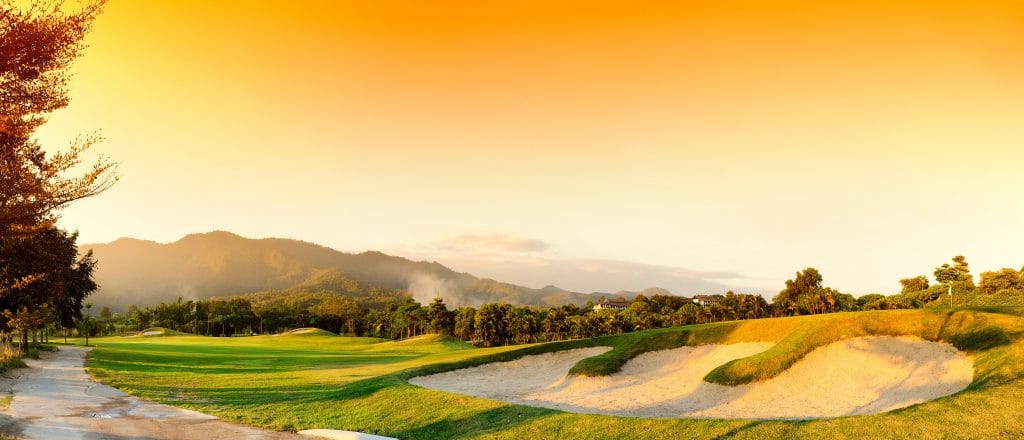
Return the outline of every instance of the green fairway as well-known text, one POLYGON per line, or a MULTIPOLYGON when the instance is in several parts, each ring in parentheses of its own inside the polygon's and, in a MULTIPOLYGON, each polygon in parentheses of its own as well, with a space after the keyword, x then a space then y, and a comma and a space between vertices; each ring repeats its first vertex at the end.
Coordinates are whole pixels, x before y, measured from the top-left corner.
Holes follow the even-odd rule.
POLYGON ((545 344, 478 349, 447 338, 428 336, 393 342, 376 339, 309 334, 231 338, 176 336, 129 338, 99 338, 87 365, 91 373, 101 380, 136 395, 209 413, 230 420, 281 430, 324 428, 353 430, 405 438, 755 438, 774 437, 797 438, 1018 438, 1024 434, 1024 423, 1019 416, 1024 405, 1024 314, 1020 308, 988 308, 967 310, 931 309, 865 312, 731 322, 654 330, 601 338, 545 344), (424 389, 407 384, 408 377, 531 354, 582 346, 605 345, 614 349, 576 364, 573 374, 600 375, 612 373, 639 353, 684 345, 762 341, 778 343, 768 351, 723 365, 709 374, 706 380, 728 384, 762 380, 778 374, 815 348, 845 338, 866 335, 911 335, 952 344, 965 351, 975 360, 975 379, 967 389, 954 395, 884 414, 805 421, 770 421, 691 419, 646 419, 578 414, 524 406, 424 389))

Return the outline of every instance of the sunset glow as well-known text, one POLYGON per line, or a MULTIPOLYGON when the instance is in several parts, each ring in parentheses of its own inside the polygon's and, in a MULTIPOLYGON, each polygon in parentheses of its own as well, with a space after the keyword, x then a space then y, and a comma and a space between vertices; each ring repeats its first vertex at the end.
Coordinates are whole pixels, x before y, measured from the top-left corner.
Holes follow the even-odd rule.
MULTIPOLYGON (((664 2, 433 1, 429 2, 113 0, 95 23, 86 53, 75 63, 71 106, 55 114, 40 133, 45 145, 63 145, 79 134, 101 130, 106 140, 94 149, 121 162, 121 182, 102 196, 75 205, 64 213, 64 224, 81 232, 80 242, 105 242, 124 236, 170 242, 188 233, 222 229, 253 237, 291 237, 348 250, 374 249, 448 264, 457 269, 541 288, 537 269, 571 267, 547 272, 561 288, 598 291, 585 269, 649 271, 649 267, 684 269, 727 287, 774 294, 795 271, 814 264, 834 288, 855 294, 897 291, 899 278, 926 273, 953 255, 964 254, 979 272, 1022 262, 1024 212, 1024 3, 1017 1, 891 1, 821 2, 720 0, 664 2)), ((630 281, 604 289, 652 287, 630 281)))

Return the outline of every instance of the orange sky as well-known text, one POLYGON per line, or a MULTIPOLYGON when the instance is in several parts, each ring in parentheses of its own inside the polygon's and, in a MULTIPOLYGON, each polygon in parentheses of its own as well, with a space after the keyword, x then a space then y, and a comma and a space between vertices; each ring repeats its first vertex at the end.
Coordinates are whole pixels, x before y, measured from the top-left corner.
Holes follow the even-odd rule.
MULTIPOLYGON (((107 140, 96 149, 122 161, 122 182, 108 193, 67 210, 64 226, 80 229, 83 241, 106 241, 124 235, 168 241, 187 233, 220 228, 248 235, 296 237, 351 251, 374 248, 464 262, 475 258, 423 245, 467 234, 502 234, 544 241, 544 259, 614 259, 707 271, 735 271, 746 277, 725 284, 775 290, 796 270, 814 264, 833 286, 856 293, 896 289, 898 278, 925 272, 959 252, 981 270, 1024 264, 1024 205, 1019 200, 1024 191, 1024 3, 1017 1, 805 1, 549 2, 420 2, 112 0, 89 38, 90 48, 75 66, 71 107, 54 116, 40 136, 50 145, 61 145, 76 134, 102 128, 107 140)), ((564 287, 585 289, 585 279, 552 280, 564 287)))

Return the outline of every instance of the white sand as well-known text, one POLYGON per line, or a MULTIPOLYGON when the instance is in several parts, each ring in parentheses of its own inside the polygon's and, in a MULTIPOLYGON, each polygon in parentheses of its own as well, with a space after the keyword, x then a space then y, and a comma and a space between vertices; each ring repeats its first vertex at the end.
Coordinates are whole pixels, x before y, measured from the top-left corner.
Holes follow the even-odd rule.
POLYGON ((398 440, 391 437, 380 436, 376 435, 352 431, 348 431, 328 429, 311 429, 298 431, 298 434, 312 437, 336 440, 398 440))
POLYGON ((803 419, 880 413, 955 393, 965 388, 973 379, 973 363, 966 355, 948 344, 931 342, 911 337, 863 337, 842 341, 814 350, 783 373, 767 381, 733 387, 707 383, 702 379, 710 370, 730 360, 752 355, 769 348, 772 344, 752 343, 688 347, 641 354, 626 364, 620 372, 606 377, 568 377, 567 372, 578 360, 604 352, 609 348, 592 348, 525 357, 512 362, 492 364, 411 379, 411 383, 428 388, 528 405, 552 408, 575 412, 640 417, 696 417, 762 419, 803 419))

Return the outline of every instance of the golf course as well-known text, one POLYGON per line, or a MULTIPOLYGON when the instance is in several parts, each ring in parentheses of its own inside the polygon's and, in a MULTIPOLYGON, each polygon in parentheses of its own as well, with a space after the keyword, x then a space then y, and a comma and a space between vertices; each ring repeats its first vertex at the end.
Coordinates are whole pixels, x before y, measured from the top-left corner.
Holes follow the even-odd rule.
POLYGON ((0 0, 0 440, 426 440, 1024 439, 1024 123, 1024 0, 738 1, 448 1, 0 0))
POLYGON ((1024 422, 1015 409, 1024 395, 1024 307, 991 307, 987 308, 869 311, 701 324, 550 343, 476 348, 447 336, 427 335, 395 341, 300 331, 277 335, 221 338, 153 333, 149 336, 97 338, 86 364, 87 372, 100 381, 138 397, 206 413, 233 422, 280 431, 315 429, 349 430, 400 438, 674 438, 684 435, 689 438, 921 438, 958 437, 1009 438, 1024 435, 1024 422), (863 368, 855 365, 838 365, 818 371, 798 368, 819 349, 864 337, 894 337, 948 346, 950 352, 962 353, 973 365, 973 374, 962 389, 943 397, 872 415, 820 417, 746 417, 742 418, 686 417, 625 417, 573 412, 504 402, 411 385, 429 375, 577 349, 602 348, 573 364, 567 375, 575 378, 614 377, 633 370, 630 360, 671 349, 756 343, 766 348, 714 367, 701 380, 729 388, 769 381, 799 370, 802 383, 831 388, 837 371, 863 368))

